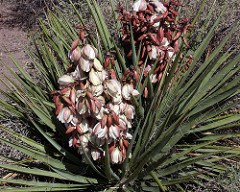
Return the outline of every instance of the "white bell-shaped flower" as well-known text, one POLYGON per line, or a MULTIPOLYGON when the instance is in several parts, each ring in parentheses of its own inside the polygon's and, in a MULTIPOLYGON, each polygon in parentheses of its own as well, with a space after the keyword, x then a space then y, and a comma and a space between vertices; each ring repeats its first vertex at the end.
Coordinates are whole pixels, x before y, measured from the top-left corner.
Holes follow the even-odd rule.
POLYGON ((100 122, 96 124, 93 129, 93 133, 97 138, 102 139, 106 138, 107 140, 108 136, 108 130, 107 126, 102 127, 100 122))
POLYGON ((103 92, 103 85, 101 84, 97 85, 92 85, 90 89, 91 89, 93 96, 97 96, 96 97, 100 96, 103 92))
POLYGON ((85 60, 82 56, 79 61, 80 68, 85 72, 89 72, 91 69, 93 64, 92 61, 90 61, 86 59, 85 60))
POLYGON ((91 45, 87 44, 82 48, 82 55, 85 59, 89 60, 93 60, 96 56, 95 50, 94 49, 91 45))
POLYGON ((93 67, 98 71, 102 71, 103 69, 103 67, 99 60, 96 58, 95 58, 93 62, 93 67))
POLYGON ((109 137, 115 140, 120 136, 120 131, 119 127, 115 125, 111 125, 109 128, 109 137))
POLYGON ((122 163, 124 159, 123 160, 123 156, 122 153, 118 147, 114 147, 110 152, 111 161, 113 164, 117 164, 122 163))
POLYGON ((162 14, 166 12, 167 10, 167 9, 163 4, 163 3, 158 0, 151 0, 151 5, 152 3, 155 7, 155 11, 159 13, 163 13, 162 14))
POLYGON ((147 8, 147 2, 144 0, 138 0, 134 2, 132 8, 133 6, 133 11, 139 12, 140 11, 145 11, 147 8))
POLYGON ((67 107, 64 107, 60 112, 57 117, 59 121, 63 123, 67 123, 71 122, 73 118, 73 114, 71 110, 67 107))
POLYGON ((58 80, 58 84, 61 86, 70 85, 68 84, 74 83, 74 79, 70 76, 68 75, 65 75, 61 76, 58 80))
POLYGON ((131 84, 125 84, 122 89, 122 94, 123 98, 127 100, 131 100, 131 96, 135 96, 139 95, 139 93, 136 89, 135 90, 131 84))
POLYGON ((99 73, 92 68, 89 74, 89 80, 92 84, 96 86, 102 84, 102 80, 99 73))
POLYGON ((107 80, 105 83, 105 86, 107 94, 111 96, 111 97, 115 97, 121 95, 121 85, 119 81, 115 79, 109 79, 111 80, 107 80))
POLYGON ((75 49, 69 52, 69 57, 72 62, 78 62, 81 57, 81 51, 80 47, 76 47, 75 49))

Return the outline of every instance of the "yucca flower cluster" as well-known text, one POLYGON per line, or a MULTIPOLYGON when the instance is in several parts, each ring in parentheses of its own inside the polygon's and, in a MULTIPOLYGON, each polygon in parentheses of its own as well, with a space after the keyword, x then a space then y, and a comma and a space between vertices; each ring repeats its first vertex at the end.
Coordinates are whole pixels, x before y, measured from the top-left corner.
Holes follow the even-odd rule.
POLYGON ((111 69, 105 69, 98 59, 98 50, 89 44, 85 44, 80 47, 78 38, 73 42, 69 57, 73 64, 70 71, 58 79, 59 90, 53 92, 53 96, 56 107, 56 115, 59 121, 65 124, 67 134, 71 134, 69 145, 75 147, 80 154, 86 153, 90 155, 94 161, 100 160, 106 155, 103 148, 107 145, 109 149, 110 157, 112 163, 122 163, 126 157, 126 151, 128 147, 128 140, 132 137, 128 131, 132 126, 132 121, 135 115, 135 108, 131 102, 132 97, 138 96, 138 91, 134 88, 132 84, 122 84, 112 73, 111 69))
POLYGON ((175 9, 181 5, 177 1, 171 0, 168 2, 162 2, 158 0, 138 0, 133 3, 131 10, 127 11, 123 6, 119 6, 120 15, 118 19, 121 21, 122 25, 121 34, 122 32, 122 41, 127 57, 131 60, 133 52, 131 48, 131 27, 134 40, 134 44, 137 50, 141 49, 140 50, 139 58, 138 63, 138 69, 135 69, 140 75, 143 69, 145 78, 152 69, 154 63, 157 61, 157 65, 154 66, 154 70, 150 77, 152 83, 158 82, 161 78, 168 62, 174 60, 176 54, 179 50, 180 37, 187 46, 186 34, 190 26, 187 19, 177 19, 178 13, 175 9))

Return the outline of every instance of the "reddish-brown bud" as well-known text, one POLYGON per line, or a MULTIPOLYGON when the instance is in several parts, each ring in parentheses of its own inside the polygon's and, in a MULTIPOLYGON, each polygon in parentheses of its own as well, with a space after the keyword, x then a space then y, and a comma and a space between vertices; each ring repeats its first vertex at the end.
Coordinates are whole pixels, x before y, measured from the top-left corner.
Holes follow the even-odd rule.
POLYGON ((106 125, 108 117, 107 115, 104 115, 101 121, 101 126, 103 129, 106 125))
POLYGON ((154 44, 159 45, 160 45, 160 43, 158 39, 156 34, 150 33, 149 32, 148 36, 152 41, 154 44))
POLYGON ((119 125, 119 118, 115 112, 113 110, 112 115, 113 119, 116 125, 119 125))
POLYGON ((67 127, 67 129, 65 133, 68 134, 74 131, 75 129, 76 128, 70 125, 67 127))
POLYGON ((72 105, 72 103, 70 99, 65 96, 60 97, 64 100, 63 101, 69 105, 72 105))
POLYGON ((71 51, 73 51, 78 45, 80 40, 78 39, 80 38, 76 38, 73 42, 71 46, 71 51))
POLYGON ((148 97, 148 90, 146 86, 144 89, 144 96, 143 94, 144 98, 146 98, 148 97))
POLYGON ((157 35, 159 42, 162 42, 164 35, 164 31, 162 27, 160 27, 157 33, 157 35))
POLYGON ((73 104, 74 105, 75 105, 76 99, 76 89, 74 88, 72 88, 70 92, 70 99, 73 104))
POLYGON ((109 128, 112 124, 112 118, 109 114, 107 117, 107 125, 109 128))
POLYGON ((58 115, 63 108, 64 105, 62 103, 58 103, 56 106, 55 114, 58 115))

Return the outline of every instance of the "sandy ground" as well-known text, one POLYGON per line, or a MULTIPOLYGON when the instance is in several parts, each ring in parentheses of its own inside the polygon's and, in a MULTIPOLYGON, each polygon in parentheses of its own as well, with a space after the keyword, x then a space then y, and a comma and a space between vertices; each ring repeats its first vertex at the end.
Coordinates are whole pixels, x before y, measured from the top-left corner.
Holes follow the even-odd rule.
MULTIPOLYGON (((7 67, 12 68, 15 72, 17 69, 9 57, 11 55, 17 60, 20 65, 24 67, 28 62, 28 58, 24 52, 24 47, 29 44, 28 38, 27 31, 24 31, 16 21, 18 18, 16 5, 11 1, 0 1, 0 79, 4 81, 4 74, 10 78, 14 78, 11 74, 7 69, 7 67)), ((26 126, 16 119, 13 118, 11 119, 0 120, 0 124, 8 127, 17 132, 19 132, 25 135, 29 133, 26 126)), ((25 158, 23 154, 5 145, 1 144, 0 147, 0 154, 11 158, 20 159, 25 158)), ((1 169, 0 170, 0 177, 6 178, 9 174, 1 169)), ((0 130, 0 134, 2 138, 6 138, 7 134, 0 130)), ((6 90, 4 84, 0 80, 0 87, 6 90)), ((0 99, 2 99, 1 93, 0 95, 0 99)), ((3 163, 5 162, 0 162, 3 163)))
MULTIPOLYGON (((6 66, 12 68, 13 70, 17 70, 13 63, 9 57, 11 54, 23 67, 28 62, 26 54, 24 52, 24 46, 26 46, 28 41, 27 36, 27 32, 22 30, 15 21, 16 17, 17 17, 16 12, 16 8, 14 4, 9 1, 5 1, 0 3, 0 63, 1 61, 0 70, 0 79, 3 80, 4 78, 3 74, 4 74, 9 77, 13 77, 11 75, 6 68, 6 66)), ((2 87, 4 83, 0 82, 0 86, 2 87)))

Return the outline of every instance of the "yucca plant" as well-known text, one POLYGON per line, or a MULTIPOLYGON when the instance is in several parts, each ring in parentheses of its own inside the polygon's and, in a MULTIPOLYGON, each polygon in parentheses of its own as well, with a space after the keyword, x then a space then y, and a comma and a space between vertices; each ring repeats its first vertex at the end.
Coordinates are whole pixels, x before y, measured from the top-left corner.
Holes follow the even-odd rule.
MULTIPOLYGON (((21 68, 18 62, 11 58, 19 70, 18 74, 9 68, 16 80, 6 77, 6 81, 2 81, 8 91, 1 90, 1 94, 5 96, 6 100, 1 100, 0 118, 15 116, 29 124, 29 128, 40 136, 44 142, 40 143, 30 138, 14 132, 7 127, 1 126, 1 129, 9 134, 10 140, 0 138, 2 142, 26 154, 30 158, 20 161, 0 157, 8 160, 8 164, 1 164, 0 167, 10 171, 39 176, 37 181, 18 179, 0 179, 2 183, 11 185, 0 186, 1 191, 96 191, 107 190, 144 191, 167 190, 184 191, 185 183, 194 183, 200 185, 226 170, 223 162, 229 159, 239 157, 240 151, 237 147, 220 145, 223 140, 239 137, 239 131, 230 132, 229 130, 239 126, 239 113, 228 114, 223 113, 237 104, 230 101, 239 94, 239 79, 234 77, 239 71, 240 57, 236 50, 221 52, 224 46, 239 27, 238 22, 211 53, 206 54, 206 50, 222 17, 224 10, 208 31, 202 42, 194 49, 188 43, 188 39, 194 32, 193 26, 196 18, 192 22, 182 18, 177 11, 181 4, 172 0, 168 2, 138 0, 131 6, 116 5, 110 1, 116 26, 115 37, 111 35, 100 8, 95 0, 85 0, 97 27, 97 35, 92 33, 74 4, 69 1, 80 26, 77 31, 59 10, 54 13, 49 11, 46 20, 40 20, 42 33, 34 39, 36 51, 28 53, 38 71, 37 75, 42 81, 37 82, 21 68)), ((203 28, 205 29, 211 17, 211 10, 203 28)), ((203 1, 200 11, 206 1, 203 1)))

